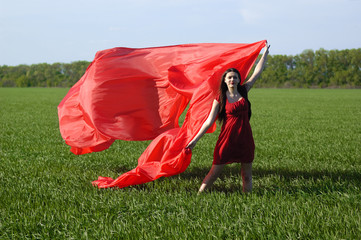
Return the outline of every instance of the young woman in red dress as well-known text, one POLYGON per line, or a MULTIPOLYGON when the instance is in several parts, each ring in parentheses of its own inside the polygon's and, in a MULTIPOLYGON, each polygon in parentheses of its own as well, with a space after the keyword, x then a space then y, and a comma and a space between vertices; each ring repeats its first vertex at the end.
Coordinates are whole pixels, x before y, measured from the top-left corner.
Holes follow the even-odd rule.
POLYGON ((233 68, 226 70, 222 77, 220 88, 220 95, 213 102, 212 108, 208 117, 195 137, 191 141, 186 148, 193 149, 196 144, 217 118, 222 124, 221 131, 215 147, 212 168, 204 179, 198 193, 200 193, 209 188, 219 176, 222 170, 226 164, 235 163, 241 163, 241 169, 243 188, 243 192, 251 192, 252 188, 252 164, 254 157, 254 143, 251 128, 249 121, 251 114, 250 103, 248 100, 248 92, 262 72, 269 52, 269 46, 267 42, 266 48, 251 77, 241 86, 241 78, 238 70, 233 68))

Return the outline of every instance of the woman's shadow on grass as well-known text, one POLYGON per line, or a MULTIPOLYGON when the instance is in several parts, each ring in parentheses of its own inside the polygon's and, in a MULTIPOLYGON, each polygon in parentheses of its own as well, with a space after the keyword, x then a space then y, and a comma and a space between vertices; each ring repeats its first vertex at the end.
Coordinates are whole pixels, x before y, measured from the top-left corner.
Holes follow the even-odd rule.
MULTIPOLYGON (((284 168, 272 168, 268 169, 259 167, 254 167, 252 172, 254 185, 253 192, 261 195, 267 192, 300 193, 318 194, 335 191, 343 193, 349 188, 360 186, 361 180, 361 173, 353 170, 337 170, 333 171, 327 170, 295 170, 284 168), (268 182, 265 184, 263 180, 268 178, 268 182)), ((212 187, 210 191, 229 193, 242 192, 241 178, 241 170, 239 165, 233 165, 226 166, 220 177, 212 187), (227 179, 236 177, 240 181, 227 181, 227 179)), ((209 167, 197 167, 190 167, 184 172, 175 176, 169 177, 169 179, 175 178, 186 181, 199 181, 199 185, 200 185, 203 178, 209 173, 209 167)), ((132 187, 141 189, 154 188, 153 184, 140 184, 132 187)), ((114 170, 120 174, 130 170, 128 167, 122 166, 114 170)), ((156 180, 160 183, 167 180, 164 177, 156 180)), ((199 186, 194 186, 192 190, 196 191, 199 186)))
MULTIPOLYGON (((349 188, 360 186, 361 180, 361 173, 351 170, 337 170, 333 171, 327 170, 295 170, 283 168, 274 168, 268 169, 256 167, 252 170, 254 182, 260 184, 254 184, 253 192, 261 195, 267 192, 301 193, 318 194, 335 191, 343 193, 349 188), (265 185, 262 180, 267 178, 278 180, 273 183, 267 182, 265 185)), ((226 192, 224 193, 242 192, 241 180, 233 183, 225 183, 227 178, 234 177, 241 179, 241 170, 239 166, 233 165, 235 166, 228 166, 223 170, 222 174, 215 185, 211 189, 211 191, 226 192)), ((178 175, 182 179, 203 179, 207 174, 210 168, 193 167, 178 175)))

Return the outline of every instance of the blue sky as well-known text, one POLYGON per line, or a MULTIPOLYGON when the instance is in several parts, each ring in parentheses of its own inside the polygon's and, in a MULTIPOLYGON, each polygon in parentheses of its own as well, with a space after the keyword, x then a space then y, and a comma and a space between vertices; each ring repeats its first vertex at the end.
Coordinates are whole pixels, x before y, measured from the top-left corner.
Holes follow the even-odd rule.
POLYGON ((293 55, 298 54, 307 49, 317 50, 321 48, 328 50, 334 49, 361 48, 361 0, 231 0, 63 0, 59 1, 43 0, 0 0, 0 65, 9 65, 64 62, 83 60, 91 61, 97 51, 114 47, 133 47, 137 48, 192 43, 210 42, 231 43, 249 43, 265 39, 271 44, 270 54, 280 54, 293 55))

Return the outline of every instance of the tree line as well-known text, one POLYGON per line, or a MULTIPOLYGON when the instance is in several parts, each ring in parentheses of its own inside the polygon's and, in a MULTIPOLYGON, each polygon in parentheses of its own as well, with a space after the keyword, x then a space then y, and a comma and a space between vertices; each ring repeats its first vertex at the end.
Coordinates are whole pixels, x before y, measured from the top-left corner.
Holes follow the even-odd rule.
MULTIPOLYGON (((361 88, 361 49, 329 50, 321 49, 315 51, 311 50, 306 50, 299 54, 294 56, 290 55, 269 55, 264 71, 256 82, 255 87, 306 88, 323 88, 330 87, 361 88)), ((0 87, 71 87, 81 78, 90 63, 87 61, 77 61, 70 63, 59 63, 49 64, 45 63, 29 65, 8 66, 6 65, 0 66, 0 87)))
POLYGON ((76 61, 78 62, 66 63, 59 63, 49 64, 45 63, 29 65, 8 66, 6 65, 0 66, 0 87, 70 87, 74 85, 81 77, 84 73, 90 62, 86 61, 76 61))
POLYGON ((260 87, 303 87, 307 88, 314 87, 319 88, 334 87, 357 88, 361 87, 361 49, 332 50, 328 51, 322 48, 316 51, 310 50, 305 50, 300 54, 294 56, 280 55, 269 55, 264 71, 256 82, 255 86, 260 87))

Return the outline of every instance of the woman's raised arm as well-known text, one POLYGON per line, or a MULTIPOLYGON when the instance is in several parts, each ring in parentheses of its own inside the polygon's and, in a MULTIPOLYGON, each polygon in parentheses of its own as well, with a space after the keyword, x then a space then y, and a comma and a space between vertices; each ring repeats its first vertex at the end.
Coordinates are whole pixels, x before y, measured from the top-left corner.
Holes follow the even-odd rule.
POLYGON ((269 52, 270 44, 269 46, 267 42, 266 44, 266 47, 264 53, 261 58, 257 65, 256 66, 254 71, 252 75, 249 79, 250 80, 246 81, 245 86, 248 92, 251 89, 255 82, 258 78, 262 72, 264 68, 267 58, 269 52))

